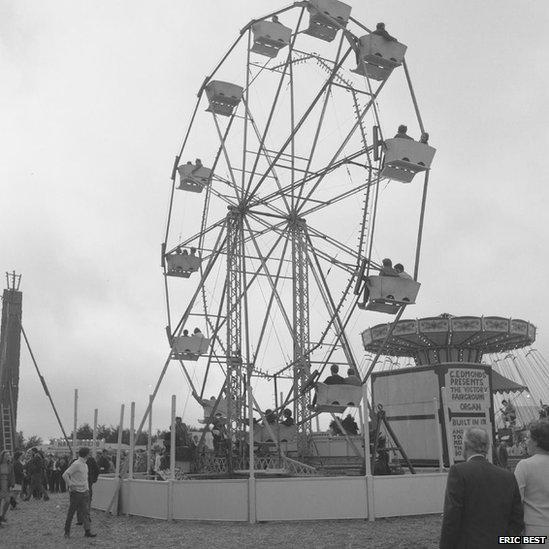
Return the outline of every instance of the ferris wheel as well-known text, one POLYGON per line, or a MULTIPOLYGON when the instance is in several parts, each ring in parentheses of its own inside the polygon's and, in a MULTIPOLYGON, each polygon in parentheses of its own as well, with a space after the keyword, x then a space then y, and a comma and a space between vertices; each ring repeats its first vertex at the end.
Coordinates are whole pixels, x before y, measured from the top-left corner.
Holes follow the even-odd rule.
POLYGON ((319 413, 358 404, 360 393, 349 402, 313 402, 311 380, 333 364, 360 375, 356 336, 349 328, 358 316, 381 312, 399 318, 407 305, 413 304, 419 289, 417 271, 428 176, 435 149, 429 146, 405 62, 406 46, 379 25, 374 32, 351 16, 351 7, 336 0, 301 1, 247 24, 199 89, 197 101, 174 164, 162 258, 166 295, 169 362, 180 363, 197 401, 204 407, 206 424, 223 414, 230 443, 244 437, 254 411, 263 417, 267 407, 276 415, 289 408, 293 413, 299 441, 299 455, 305 454, 312 418, 319 413), (388 254, 377 237, 385 220, 393 228, 400 225, 399 251, 408 265, 416 262, 412 277, 377 277, 381 257, 388 254), (386 114, 381 91, 392 86, 391 97, 403 92, 412 99, 405 105, 389 105, 390 135, 395 133, 398 121, 417 119, 417 140, 408 136, 404 127, 395 138, 387 138, 380 119, 386 114), (412 206, 411 196, 418 196, 420 207, 412 206))

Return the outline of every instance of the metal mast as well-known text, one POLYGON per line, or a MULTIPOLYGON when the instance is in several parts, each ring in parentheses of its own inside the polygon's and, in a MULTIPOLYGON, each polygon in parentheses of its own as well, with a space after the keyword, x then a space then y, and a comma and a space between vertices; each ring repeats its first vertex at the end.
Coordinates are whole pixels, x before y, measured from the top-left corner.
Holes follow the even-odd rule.
POLYGON ((228 463, 229 471, 232 471, 232 445, 236 436, 242 433, 244 412, 243 397, 242 356, 242 295, 243 287, 242 283, 243 275, 242 263, 243 259, 242 222, 242 216, 236 208, 230 208, 227 218, 227 277, 226 282, 227 326, 226 379, 227 417, 227 426, 229 446, 229 456, 228 463))
POLYGON ((7 286, 3 293, 3 300, 0 336, 0 404, 2 437, 0 441, 3 449, 13 452, 14 448, 14 436, 16 429, 19 375, 22 305, 22 294, 19 290, 21 275, 6 272, 7 286))
POLYGON ((293 355, 294 365, 293 369, 294 383, 294 414, 299 431, 298 446, 300 454, 305 454, 307 449, 307 435, 310 430, 310 421, 304 422, 305 418, 309 415, 308 406, 310 402, 309 391, 302 390, 308 379, 310 372, 310 365, 307 354, 309 349, 309 297, 308 274, 307 237, 306 220, 295 217, 291 222, 292 246, 293 313, 293 355))

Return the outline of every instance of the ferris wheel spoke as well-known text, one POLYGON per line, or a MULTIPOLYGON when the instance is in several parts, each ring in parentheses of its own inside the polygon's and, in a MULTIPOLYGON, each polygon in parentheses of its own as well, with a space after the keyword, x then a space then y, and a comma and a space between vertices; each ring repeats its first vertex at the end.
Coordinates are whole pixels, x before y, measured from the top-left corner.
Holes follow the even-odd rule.
MULTIPOLYGON (((284 307, 283 302, 273 281, 269 269, 268 269, 266 260, 262 255, 255 236, 247 218, 244 218, 244 220, 253 244, 257 255, 260 261, 260 268, 264 271, 272 291, 274 294, 281 313, 291 336, 294 337, 292 325, 284 307)), ((285 235, 286 230, 283 230, 279 236, 279 240, 285 235)))
POLYGON ((292 129, 290 134, 279 151, 276 155, 273 162, 270 163, 266 171, 261 177, 251 192, 247 196, 247 202, 250 203, 263 182, 270 173, 273 167, 278 161, 294 137, 307 119, 314 108, 324 93, 337 72, 344 62, 352 50, 352 48, 349 48, 338 63, 335 66, 329 78, 325 82, 305 112, 301 117, 299 121, 292 129))
POLYGON ((425 174, 420 215, 418 232, 416 245, 416 249, 414 271, 414 280, 417 281, 419 269, 419 265, 421 249, 423 230, 426 201, 429 179, 429 169, 425 173, 425 174))
POLYGON ((411 80, 407 64, 405 60, 403 60, 402 64, 409 89, 418 122, 422 135, 425 131, 425 130, 421 116, 417 101, 411 80))
POLYGON ((304 212, 300 212, 300 215, 307 216, 311 214, 319 211, 331 205, 335 204, 360 192, 366 189, 370 186, 371 182, 366 182, 346 191, 345 192, 328 199, 325 203, 314 206, 304 212))
MULTIPOLYGON (((214 356, 214 350, 215 342, 217 341, 224 355, 226 352, 225 346, 222 340, 219 336, 220 324, 222 317, 222 312, 226 294, 226 285, 224 285, 219 305, 215 328, 212 329, 211 343, 208 356, 203 382, 200 393, 200 398, 203 398, 204 393, 212 360, 214 356)), ((210 325, 211 327, 211 321, 209 321, 210 325)))
POLYGON ((191 390, 191 393, 193 394, 197 393, 193 382, 192 381, 191 377, 188 372, 183 361, 182 360, 178 360, 179 363, 186 378, 191 390))
POLYGON ((335 304, 325 277, 321 267, 319 259, 314 246, 308 234, 307 238, 310 255, 312 255, 314 262, 309 259, 311 270, 314 276, 321 294, 324 300, 328 313, 335 317, 334 327, 342 342, 344 352, 348 361, 356 371, 356 361, 354 357, 340 316, 335 304))
POLYGON ((312 235, 321 239, 324 241, 329 243, 341 251, 348 254, 355 260, 359 259, 359 255, 355 250, 333 238, 318 229, 314 228, 309 223, 308 227, 309 237, 312 235))
MULTIPOLYGON (((379 94, 383 88, 386 82, 386 79, 378 88, 359 115, 357 120, 326 167, 330 167, 338 158, 348 144, 355 132, 361 125, 362 121, 373 105, 375 108, 375 102, 379 94)), ((305 198, 302 200, 301 204, 298 208, 298 212, 300 212, 308 200, 316 190, 326 175, 321 175, 319 178, 309 191, 305 198)))
POLYGON ((247 106, 249 101, 250 83, 250 77, 251 71, 250 66, 251 44, 251 39, 252 31, 251 26, 247 29, 248 38, 246 64, 246 83, 242 99, 245 107, 244 126, 243 132, 242 157, 241 163, 242 167, 241 178, 241 193, 245 192, 246 173, 247 157, 248 125, 250 117, 247 106))
MULTIPOLYGON (((348 163, 352 163, 356 159, 364 155, 364 150, 361 149, 337 161, 333 161, 328 165, 308 175, 295 183, 294 187, 298 188, 319 177, 327 175, 332 172, 348 163)), ((263 198, 257 197, 256 200, 251 204, 252 208, 258 205, 269 204, 273 202, 279 198, 279 192, 273 192, 263 198)), ((291 184, 282 189, 281 193, 287 193, 291 191, 291 184)), ((313 201, 310 197, 309 200, 313 201)))
MULTIPOLYGON (((253 361, 252 366, 255 369, 256 364, 259 354, 263 340, 268 321, 271 317, 270 318, 270 313, 275 296, 274 288, 271 293, 262 324, 256 347, 254 351, 254 357, 253 361)), ((289 241, 290 240, 286 239, 284 245, 278 267, 277 272, 275 276, 275 288, 277 287, 284 262, 284 258, 285 258, 289 241)))
MULTIPOLYGON (((283 234, 282 226, 286 224, 287 220, 275 225, 272 225, 268 223, 260 217, 253 215, 250 211, 249 213, 251 218, 265 228, 262 231, 258 232, 256 236, 260 236, 272 231, 280 235, 283 234)), ((328 262, 338 267, 351 274, 356 271, 356 266, 342 262, 332 257, 327 252, 318 251, 319 255, 328 262)), ((247 237, 248 240, 251 237, 247 237)))
MULTIPOLYGON (((321 375, 328 364, 331 360, 333 354, 338 347, 339 346, 340 334, 336 333, 335 332, 332 342, 326 346, 328 346, 328 350, 324 357, 322 361, 322 365, 319 371, 321 375)), ((356 306, 357 300, 354 300, 352 307, 348 311, 343 321, 343 326, 345 330, 348 324, 348 323, 352 317, 352 315, 356 306)))
POLYGON ((186 309, 172 334, 173 335, 179 336, 194 306, 196 299, 200 292, 203 285, 207 279, 217 259, 226 245, 227 237, 222 238, 226 231, 225 224, 220 231, 215 246, 209 259, 208 264, 202 275, 197 288, 192 297, 186 309))
MULTIPOLYGON (((254 118, 249 109, 248 105, 246 101, 244 101, 246 112, 249 119, 259 142, 258 157, 260 152, 261 152, 269 164, 272 162, 272 158, 266 146, 265 141, 265 132, 262 137, 258 128, 254 118)), ((282 191, 282 187, 276 170, 273 168, 273 175, 278 189, 281 194, 282 191)), ((286 197, 282 194, 282 198, 288 212, 290 211, 290 206, 287 201, 286 197)), ((254 172, 252 172, 253 177, 254 172)))
POLYGON ((291 52, 298 34, 298 30, 301 23, 302 17, 304 12, 304 8, 302 8, 298 21, 297 20, 296 28, 289 46, 289 52, 285 62, 283 70, 279 79, 273 102, 269 114, 264 132, 260 140, 260 146, 257 152, 245 192, 245 196, 247 199, 251 187, 260 157, 261 147, 264 142, 269 130, 280 95, 285 78, 288 71, 289 64, 291 61, 291 52))
MULTIPOLYGON (((304 176, 303 179, 306 180, 310 170, 316 150, 327 107, 330 99, 331 88, 334 83, 333 79, 332 79, 327 89, 318 122, 309 154, 304 176)), ((340 57, 343 44, 344 37, 342 34, 339 44, 334 64, 335 63, 336 65, 340 57)), ((304 187, 302 184, 299 188, 299 193, 297 199, 298 203, 302 196, 304 187)), ((291 184, 295 184, 293 180, 291 184)))
POLYGON ((234 115, 231 117, 224 135, 222 134, 216 114, 212 113, 215 125, 218 135, 220 142, 220 149, 223 153, 230 175, 231 179, 232 187, 235 191, 238 202, 241 200, 241 195, 240 191, 233 169, 226 147, 225 143, 231 126, 234 119, 234 115))
MULTIPOLYGON (((332 327, 336 317, 333 314, 328 321, 327 325, 321 334, 319 340, 306 352, 305 356, 309 357, 316 351, 324 345, 328 345, 331 349, 328 356, 324 362, 324 366, 326 365, 334 351, 339 340, 339 336, 336 335, 333 342, 329 344, 324 344, 325 338, 329 335, 333 328, 332 327)), ((353 278, 350 278, 344 291, 336 310, 339 311, 344 303, 346 294, 350 291, 353 282, 353 278)), ((352 306, 345 315, 343 326, 346 327, 352 315, 356 304, 356 299, 352 306)), ((280 375, 295 365, 295 361, 293 361, 274 373, 274 375, 280 375)))
MULTIPOLYGON (((282 233, 276 240, 264 258, 266 262, 269 260, 282 239, 283 235, 282 233)), ((259 275, 262 268, 263 267, 259 266, 250 279, 247 284, 243 291, 248 291, 251 287, 259 275)), ((216 335, 226 323, 227 319, 226 315, 223 319, 220 313, 217 318, 220 319, 219 324, 216 330, 216 335)), ((240 298, 242 297, 243 293, 241 293, 240 298)))
POLYGON ((174 253, 178 248, 187 246, 197 239, 200 239, 200 237, 205 235, 212 231, 212 230, 221 226, 225 223, 225 218, 221 218, 211 225, 200 232, 196 233, 192 236, 181 242, 180 242, 166 252, 164 253, 169 254, 174 253))

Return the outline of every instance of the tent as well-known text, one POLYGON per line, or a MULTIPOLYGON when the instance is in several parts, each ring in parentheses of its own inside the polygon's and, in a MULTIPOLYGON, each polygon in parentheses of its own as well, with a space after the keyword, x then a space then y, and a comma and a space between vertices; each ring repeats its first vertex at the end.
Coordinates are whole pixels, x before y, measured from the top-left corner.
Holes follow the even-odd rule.
POLYGON ((510 393, 514 392, 521 393, 524 391, 528 391, 528 387, 520 384, 502 375, 493 369, 492 370, 492 393, 510 393))

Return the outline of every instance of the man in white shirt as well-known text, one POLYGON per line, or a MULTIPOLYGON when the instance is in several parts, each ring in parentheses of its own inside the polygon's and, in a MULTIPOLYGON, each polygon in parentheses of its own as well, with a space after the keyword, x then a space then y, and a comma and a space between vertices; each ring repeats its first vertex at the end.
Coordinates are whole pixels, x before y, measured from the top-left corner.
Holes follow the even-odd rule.
POLYGON ((70 502, 65 525, 65 538, 69 538, 71 525, 74 515, 77 510, 82 518, 85 532, 85 537, 97 537, 90 531, 89 510, 88 508, 89 502, 88 470, 87 461, 89 454, 89 448, 83 447, 78 450, 79 457, 70 465, 62 475, 68 489, 70 496, 70 502))

